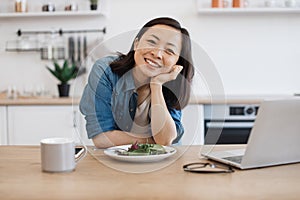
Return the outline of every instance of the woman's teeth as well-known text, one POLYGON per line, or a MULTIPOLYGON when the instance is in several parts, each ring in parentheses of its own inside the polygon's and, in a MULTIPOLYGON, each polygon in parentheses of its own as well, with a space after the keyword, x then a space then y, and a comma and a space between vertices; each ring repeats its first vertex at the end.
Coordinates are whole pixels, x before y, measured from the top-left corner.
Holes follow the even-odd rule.
POLYGON ((161 67, 156 63, 152 62, 151 60, 145 59, 147 63, 154 67, 159 68, 161 67))

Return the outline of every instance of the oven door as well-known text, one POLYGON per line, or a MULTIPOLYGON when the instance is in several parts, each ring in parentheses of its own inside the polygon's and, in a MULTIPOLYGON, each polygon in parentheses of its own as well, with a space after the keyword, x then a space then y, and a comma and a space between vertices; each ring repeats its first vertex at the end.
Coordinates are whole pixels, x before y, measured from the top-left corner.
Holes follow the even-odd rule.
POLYGON ((246 144, 248 140, 250 133, 254 123, 254 120, 233 120, 217 121, 205 120, 205 144, 246 144))

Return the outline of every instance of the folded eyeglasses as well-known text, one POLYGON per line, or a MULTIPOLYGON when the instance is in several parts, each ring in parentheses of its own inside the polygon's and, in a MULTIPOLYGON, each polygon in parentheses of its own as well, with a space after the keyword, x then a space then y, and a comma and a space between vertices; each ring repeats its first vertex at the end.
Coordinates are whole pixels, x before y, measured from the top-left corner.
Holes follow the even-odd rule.
POLYGON ((188 172, 201 173, 230 173, 234 172, 233 168, 230 166, 225 166, 212 163, 196 162, 195 163, 191 163, 183 165, 183 170, 188 172))

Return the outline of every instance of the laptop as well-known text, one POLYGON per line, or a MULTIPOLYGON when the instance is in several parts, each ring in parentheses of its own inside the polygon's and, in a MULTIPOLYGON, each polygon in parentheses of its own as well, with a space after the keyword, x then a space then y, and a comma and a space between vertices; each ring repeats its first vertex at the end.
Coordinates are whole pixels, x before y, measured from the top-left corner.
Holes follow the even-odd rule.
POLYGON ((257 116, 250 134, 246 148, 226 151, 216 151, 214 150, 201 154, 209 159, 213 160, 236 167, 240 169, 247 169, 264 167, 292 163, 300 162, 300 98, 296 98, 277 100, 271 100, 263 101, 260 105, 257 116))

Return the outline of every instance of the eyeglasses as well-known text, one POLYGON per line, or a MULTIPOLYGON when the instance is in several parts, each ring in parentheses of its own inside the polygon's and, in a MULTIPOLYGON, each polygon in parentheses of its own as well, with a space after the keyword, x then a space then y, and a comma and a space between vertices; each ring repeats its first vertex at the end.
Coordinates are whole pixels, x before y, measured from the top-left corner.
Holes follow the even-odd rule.
POLYGON ((212 163, 204 163, 199 162, 195 163, 191 163, 184 165, 183 166, 184 171, 198 173, 230 173, 234 172, 233 168, 229 166, 225 166, 219 165, 212 163))

